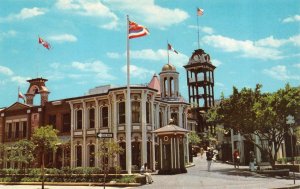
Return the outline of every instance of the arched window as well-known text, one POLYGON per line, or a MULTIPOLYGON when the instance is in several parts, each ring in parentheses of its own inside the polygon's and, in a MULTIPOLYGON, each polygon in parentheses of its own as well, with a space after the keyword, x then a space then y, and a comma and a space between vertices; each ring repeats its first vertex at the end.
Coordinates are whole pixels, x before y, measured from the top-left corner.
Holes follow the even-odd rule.
POLYGON ((159 113, 159 128, 163 127, 163 113, 161 110, 159 113))
POLYGON ((95 167, 95 145, 89 145, 88 148, 89 156, 88 160, 89 158, 89 167, 95 167))
POLYGON ((102 107, 101 115, 102 119, 102 127, 108 127, 108 107, 102 107))
POLYGON ((176 125, 178 125, 178 114, 176 113, 171 113, 171 118, 173 119, 173 123, 176 125))
POLYGON ((174 94, 174 81, 173 77, 170 78, 169 87, 169 92, 171 98, 174 94))
POLYGON ((78 145, 75 150, 76 150, 76 167, 81 167, 82 165, 82 146, 78 145))
POLYGON ((96 109, 93 108, 89 109, 89 128, 95 128, 95 110, 96 109))
POLYGON ((150 116, 151 108, 150 103, 148 102, 146 102, 146 123, 150 123, 150 119, 151 115, 150 116))
POLYGON ((119 102, 118 106, 119 120, 119 124, 124 124, 125 122, 125 102, 119 102))
POLYGON ((82 110, 77 110, 76 115, 76 129, 81 130, 82 128, 82 110))
POLYGON ((140 123, 140 102, 138 101, 133 101, 132 104, 132 123, 140 123))
POLYGON ((164 96, 168 96, 168 89, 167 84, 168 86, 167 78, 164 78, 164 83, 163 87, 164 91, 164 96))

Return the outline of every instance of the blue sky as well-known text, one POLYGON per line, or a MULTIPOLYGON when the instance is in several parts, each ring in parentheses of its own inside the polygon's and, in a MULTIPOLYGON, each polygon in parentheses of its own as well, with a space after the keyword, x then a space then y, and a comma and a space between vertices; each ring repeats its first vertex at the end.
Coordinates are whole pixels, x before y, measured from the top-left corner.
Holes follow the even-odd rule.
POLYGON ((200 35, 200 47, 212 57, 212 63, 216 65, 215 76, 215 95, 217 99, 223 91, 226 97, 231 94, 233 85, 239 88, 246 87, 255 87, 255 83, 262 83, 264 91, 272 92, 284 87, 285 83, 289 83, 293 86, 300 86, 300 0, 283 1, 275 0, 239 0, 190 0, 186 1, 180 0, 61 0, 45 1, 35 0, 1 0, 0 7, 0 107, 8 106, 17 101, 18 85, 24 94, 28 86, 26 79, 41 76, 48 79, 47 85, 51 93, 49 99, 53 100, 84 95, 91 88, 101 85, 110 84, 117 86, 126 86, 126 15, 128 14, 131 20, 147 27, 150 32, 149 36, 131 40, 131 84, 147 84, 151 79, 154 73, 159 73, 163 65, 167 63, 167 40, 179 54, 170 52, 170 62, 176 66, 180 76, 180 90, 183 96, 187 98, 186 73, 182 66, 187 64, 189 58, 197 47, 197 26, 196 7, 204 8, 204 15, 199 17, 200 35), (53 48, 49 51, 38 43, 38 36, 49 42, 53 48))

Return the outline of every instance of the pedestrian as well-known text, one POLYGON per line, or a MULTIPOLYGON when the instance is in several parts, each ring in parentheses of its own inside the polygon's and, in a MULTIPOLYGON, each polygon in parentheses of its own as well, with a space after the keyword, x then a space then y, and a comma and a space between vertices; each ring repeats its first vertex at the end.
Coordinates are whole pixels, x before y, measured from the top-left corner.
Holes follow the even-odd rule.
POLYGON ((146 182, 150 184, 153 182, 153 181, 151 173, 148 172, 148 170, 147 163, 144 163, 141 168, 140 170, 140 174, 145 175, 146 179, 146 182))
POLYGON ((238 150, 236 148, 233 154, 234 160, 234 168, 237 168, 235 167, 239 168, 240 160, 240 155, 238 150))
POLYGON ((251 150, 249 154, 250 158, 249 156, 250 160, 249 167, 250 171, 254 171, 255 157, 253 150, 252 152, 251 150))
POLYGON ((207 165, 208 172, 210 172, 211 162, 212 164, 213 153, 211 149, 209 147, 206 153, 207 165))
POLYGON ((200 149, 201 160, 203 158, 204 150, 202 146, 200 149))

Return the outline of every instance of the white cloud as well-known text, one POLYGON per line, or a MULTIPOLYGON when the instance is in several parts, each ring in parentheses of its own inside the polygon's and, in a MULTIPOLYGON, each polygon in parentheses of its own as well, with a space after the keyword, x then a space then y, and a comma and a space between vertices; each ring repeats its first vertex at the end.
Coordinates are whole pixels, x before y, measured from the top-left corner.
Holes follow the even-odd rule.
POLYGON ((6 32, 0 32, 0 40, 2 40, 4 38, 12 37, 16 36, 17 32, 14 30, 10 30, 6 32))
POLYGON ((291 16, 284 19, 283 20, 282 22, 284 23, 299 22, 300 22, 300 15, 293 15, 295 16, 291 16))
POLYGON ((300 63, 298 64, 293 65, 294 67, 299 68, 300 68, 300 63))
POLYGON ((220 60, 216 59, 212 59, 211 61, 214 66, 220 66, 222 63, 220 60))
POLYGON ((291 43, 296 46, 300 46, 300 34, 298 35, 293 36, 288 39, 290 43, 291 43))
POLYGON ((209 36, 205 36, 202 38, 202 42, 209 45, 223 50, 226 52, 237 52, 241 53, 243 57, 255 58, 260 59, 266 60, 267 59, 274 60, 283 58, 282 57, 281 53, 279 50, 271 48, 263 47, 256 45, 255 42, 248 40, 243 41, 230 38, 219 35, 211 35, 209 36))
POLYGON ((275 66, 269 69, 264 69, 263 72, 264 74, 268 75, 273 78, 275 79, 284 81, 289 80, 300 80, 300 76, 298 75, 293 75, 290 73, 288 71, 286 67, 287 66, 281 65, 277 65, 279 66, 275 66))
POLYGON ((83 72, 94 73, 100 78, 106 80, 113 80, 117 78, 109 73, 110 68, 106 65, 100 61, 95 61, 93 62, 82 63, 80 62, 72 62, 71 67, 72 67, 83 72))
MULTIPOLYGON (((152 75, 156 72, 154 70, 150 70, 140 67, 138 67, 134 65, 130 65, 130 76, 133 77, 141 79, 150 78, 148 77, 154 76, 152 75)), ((122 71, 125 73, 127 73, 127 67, 125 64, 122 68, 122 71)))
POLYGON ((15 82, 21 85, 24 84, 26 84, 28 79, 31 79, 28 77, 16 76, 12 76, 11 79, 11 81, 15 82))
POLYGON ((23 8, 19 13, 15 14, 11 14, 8 16, 4 18, 0 18, 0 21, 8 21, 19 20, 23 20, 38 16, 45 14, 46 10, 47 9, 42 8, 34 7, 32 8, 23 8))
POLYGON ((213 34, 214 33, 214 29, 210 27, 204 26, 205 27, 201 27, 201 31, 208 34, 213 34))
POLYGON ((263 39, 261 39, 255 42, 255 45, 261 46, 274 47, 279 47, 287 43, 288 41, 289 40, 281 39, 275 39, 273 38, 275 37, 271 36, 263 39))
POLYGON ((142 22, 138 24, 141 24, 149 27, 149 26, 158 28, 163 29, 172 25, 180 23, 187 19, 189 17, 188 13, 182 10, 177 8, 171 9, 162 7, 157 5, 154 0, 104 0, 104 3, 108 5, 118 11, 121 11, 132 16, 130 17, 133 21, 142 22))
POLYGON ((111 11, 109 7, 104 5, 101 1, 91 0, 87 1, 79 0, 58 0, 56 4, 56 7, 61 10, 64 10, 79 14, 80 15, 87 16, 100 17, 105 19, 106 22, 108 18, 109 19, 109 23, 103 24, 101 27, 105 29, 116 29, 119 18, 111 11))
POLYGON ((109 58, 116 59, 120 58, 122 56, 118 53, 114 52, 108 52, 106 53, 109 58))
POLYGON ((49 38, 50 40, 55 41, 59 43, 68 42, 76 42, 77 40, 76 36, 75 36, 71 34, 60 34, 62 35, 58 35, 50 36, 49 38))
POLYGON ((12 70, 9 68, 4 66, 0 66, 0 74, 2 74, 8 76, 12 76, 14 74, 12 70))

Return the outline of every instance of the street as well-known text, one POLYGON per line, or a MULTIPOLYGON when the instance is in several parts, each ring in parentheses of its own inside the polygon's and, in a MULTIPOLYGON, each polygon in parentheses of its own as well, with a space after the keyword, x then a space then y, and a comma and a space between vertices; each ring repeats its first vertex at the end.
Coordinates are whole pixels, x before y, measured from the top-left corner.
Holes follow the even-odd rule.
MULTIPOLYGON (((184 174, 170 175, 153 175, 154 182, 151 184, 144 185, 136 188, 149 189, 199 189, 197 188, 206 189, 260 189, 281 188, 289 186, 293 186, 293 180, 279 177, 275 178, 262 176, 255 173, 252 173, 247 170, 248 166, 240 166, 240 169, 234 169, 232 165, 214 162, 212 163, 211 172, 207 172, 207 165, 205 157, 195 157, 194 160, 195 166, 188 168, 188 173, 184 174)), ((44 188, 53 189, 100 189, 104 187, 100 186, 47 186, 44 188)), ((0 185, 0 189, 37 189, 42 187, 40 186, 28 186, 20 185, 8 186, 0 185)), ((300 180, 296 180, 296 185, 300 184, 300 180)), ((108 189, 117 188, 119 187, 106 187, 108 189)), ((127 189, 137 187, 124 187, 127 189)))

